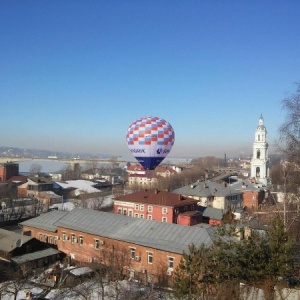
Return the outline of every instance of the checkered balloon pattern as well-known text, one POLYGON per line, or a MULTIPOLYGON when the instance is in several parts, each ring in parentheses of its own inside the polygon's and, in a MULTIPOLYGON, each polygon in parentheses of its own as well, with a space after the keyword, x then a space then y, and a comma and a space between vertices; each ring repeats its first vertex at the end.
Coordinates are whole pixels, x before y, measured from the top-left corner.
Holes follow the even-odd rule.
POLYGON ((128 146, 139 145, 148 145, 155 144, 162 147, 172 147, 174 143, 175 137, 174 131, 172 127, 168 122, 163 119, 156 117, 144 117, 139 119, 138 119, 132 123, 129 127, 127 131, 126 138, 128 146))

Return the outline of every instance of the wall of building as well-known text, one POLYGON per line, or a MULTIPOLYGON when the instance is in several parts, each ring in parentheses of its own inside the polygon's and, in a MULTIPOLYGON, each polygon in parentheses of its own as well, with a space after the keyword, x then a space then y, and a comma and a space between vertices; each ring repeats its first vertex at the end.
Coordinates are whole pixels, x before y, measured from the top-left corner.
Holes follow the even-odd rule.
POLYGON ((249 209, 258 209, 258 192, 256 191, 244 191, 243 196, 243 198, 244 206, 248 208, 249 209))
POLYGON ((127 215, 133 217, 153 220, 161 222, 172 223, 184 225, 191 224, 187 226, 189 226, 200 223, 202 222, 197 219, 193 220, 185 220, 179 221, 178 218, 179 214, 188 211, 192 211, 196 210, 197 206, 197 202, 191 204, 172 206, 154 205, 146 203, 142 204, 138 203, 129 202, 114 200, 114 214, 120 214, 127 215), (179 223, 183 221, 183 224, 179 223))
POLYGON ((116 213, 144 219, 150 219, 162 222, 163 221, 169 223, 174 223, 173 208, 173 207, 153 205, 145 203, 145 204, 134 203, 130 202, 118 201, 114 201, 114 213, 116 213))
POLYGON ((23 234, 30 235, 44 242, 55 244, 54 241, 56 239, 57 248, 68 256, 70 256, 72 260, 85 263, 102 263, 108 265, 112 263, 122 263, 124 268, 128 270, 128 273, 133 274, 135 278, 145 277, 145 274, 150 275, 155 282, 157 277, 162 275, 171 280, 173 275, 172 271, 178 266, 181 258, 181 254, 164 251, 136 244, 111 239, 99 236, 63 228, 59 228, 57 233, 50 232, 26 226, 23 226, 23 234), (169 268, 168 263, 173 260, 172 268, 169 268), (148 260, 151 253, 152 255, 152 262, 148 260), (98 250, 95 246, 98 239, 98 250))
POLYGON ((202 215, 189 215, 179 214, 178 216, 177 223, 184 226, 191 226, 202 223, 202 215))

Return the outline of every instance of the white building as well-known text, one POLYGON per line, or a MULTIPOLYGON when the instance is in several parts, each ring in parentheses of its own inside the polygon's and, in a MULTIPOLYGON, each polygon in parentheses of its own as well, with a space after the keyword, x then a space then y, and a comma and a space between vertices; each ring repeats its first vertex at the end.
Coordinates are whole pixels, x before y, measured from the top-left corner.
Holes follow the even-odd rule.
POLYGON ((270 184, 269 169, 268 147, 267 138, 267 132, 262 115, 261 114, 258 125, 255 132, 255 140, 253 144, 253 156, 251 162, 251 177, 256 179, 259 182, 265 186, 267 186, 270 184))

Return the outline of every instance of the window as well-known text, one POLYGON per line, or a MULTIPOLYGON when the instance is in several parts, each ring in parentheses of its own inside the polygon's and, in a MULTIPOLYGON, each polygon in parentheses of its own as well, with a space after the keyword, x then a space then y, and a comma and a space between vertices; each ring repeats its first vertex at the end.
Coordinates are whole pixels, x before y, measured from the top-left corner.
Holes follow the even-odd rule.
POLYGON ((82 246, 83 244, 83 236, 79 236, 79 245, 82 246))
POLYGON ((140 218, 144 219, 144 214, 140 214, 140 218))
POLYGON ((259 179, 260 175, 260 169, 258 166, 256 169, 256 177, 258 177, 259 179))
POLYGON ((43 234, 40 233, 39 236, 39 240, 42 241, 43 241, 43 234))
POLYGON ((123 209, 123 215, 127 215, 127 209, 123 209))
POLYGON ((94 248, 97 250, 99 250, 99 241, 100 240, 96 239, 94 241, 94 248))
POLYGON ((167 222, 167 218, 166 217, 162 217, 162 222, 167 222))
POLYGON ((188 211, 187 210, 187 206, 184 206, 184 212, 188 211))
POLYGON ((135 259, 135 248, 130 247, 130 257, 131 259, 135 259))
POLYGON ((120 208, 118 208, 117 213, 120 214, 122 213, 122 209, 120 208))
POLYGON ((63 232, 62 235, 62 239, 63 241, 67 241, 67 236, 65 232, 63 232))
POLYGON ((137 204, 135 204, 135 210, 139 210, 139 205, 137 204))
POLYGON ((135 274, 134 276, 134 270, 131 270, 130 268, 129 273, 129 277, 130 279, 134 279, 135 274))
POLYGON ((193 204, 191 207, 191 210, 194 210, 195 209, 193 204))
POLYGON ((257 150, 257 159, 260 159, 260 150, 257 150))
POLYGON ((152 220, 152 215, 148 215, 148 220, 152 220))
POLYGON ((148 212, 153 212, 153 206, 148 206, 148 212))
POLYGON ((144 205, 140 205, 140 210, 143 211, 144 211, 144 205))
POLYGON ((162 214, 167 214, 167 209, 168 208, 164 207, 162 209, 162 214))
POLYGON ((133 211, 132 210, 128 210, 128 216, 132 217, 133 215, 133 211))
POLYGON ((153 262, 153 253, 152 252, 148 252, 147 254, 147 258, 148 264, 152 264, 153 262))
POLYGON ((71 234, 71 241, 72 243, 76 243, 77 241, 75 235, 76 234, 71 234))
POLYGON ((137 213, 135 213, 135 217, 138 218, 139 216, 139 214, 137 213))
POLYGON ((174 257, 168 257, 168 263, 167 261, 168 265, 168 268, 173 268, 174 266, 174 257))

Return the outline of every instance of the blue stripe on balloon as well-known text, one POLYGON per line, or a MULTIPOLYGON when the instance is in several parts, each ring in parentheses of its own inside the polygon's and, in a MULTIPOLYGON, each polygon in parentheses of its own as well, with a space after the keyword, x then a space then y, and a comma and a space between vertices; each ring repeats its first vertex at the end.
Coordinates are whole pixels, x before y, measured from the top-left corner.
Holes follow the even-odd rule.
POLYGON ((161 163, 164 158, 165 157, 135 157, 142 166, 147 170, 153 170, 161 163))

